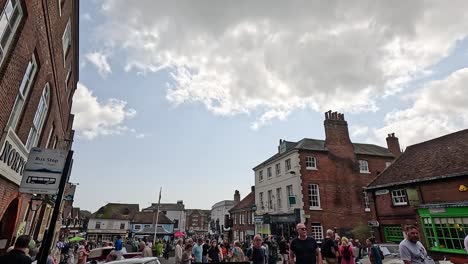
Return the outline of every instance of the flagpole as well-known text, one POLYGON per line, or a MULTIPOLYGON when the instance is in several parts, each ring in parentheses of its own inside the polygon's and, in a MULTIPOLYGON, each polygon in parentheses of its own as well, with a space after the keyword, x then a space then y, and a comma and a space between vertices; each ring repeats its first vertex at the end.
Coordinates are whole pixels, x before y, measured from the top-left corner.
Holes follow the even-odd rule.
POLYGON ((156 214, 156 222, 154 227, 155 227, 153 243, 154 246, 156 243, 157 229, 159 217, 159 213, 161 197, 162 187, 160 187, 159 197, 158 202, 156 214))

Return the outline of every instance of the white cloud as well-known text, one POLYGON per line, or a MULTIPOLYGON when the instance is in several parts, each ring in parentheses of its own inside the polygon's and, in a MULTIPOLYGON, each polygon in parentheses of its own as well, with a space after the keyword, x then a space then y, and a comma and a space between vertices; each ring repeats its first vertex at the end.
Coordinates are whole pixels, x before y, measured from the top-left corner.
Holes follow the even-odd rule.
POLYGON ((93 20, 90 14, 91 13, 85 13, 80 17, 85 21, 91 21, 93 20))
POLYGON ((134 117, 136 114, 136 110, 126 107, 127 102, 113 98, 105 102, 99 102, 97 97, 93 95, 92 91, 83 84, 79 82, 74 97, 74 101, 72 111, 75 115, 74 124, 74 129, 76 129, 79 135, 91 140, 99 136, 118 134, 122 134, 133 129, 127 127, 124 123, 127 119, 134 117))
POLYGON ((105 0, 102 10, 107 19, 104 25, 98 29, 102 38, 125 51, 126 71, 155 72, 164 69, 171 71, 175 83, 168 89, 167 99, 176 105, 185 103, 200 102, 211 112, 221 115, 261 112, 252 124, 252 128, 257 129, 275 119, 284 119, 295 109, 307 107, 317 111, 335 110, 350 112, 377 111, 376 99, 403 91, 409 80, 429 73, 429 68, 451 53, 457 41, 467 36, 468 18, 465 13, 468 7, 468 1, 451 1, 449 5, 442 1, 359 1, 300 1, 293 5, 284 1, 222 1, 214 5, 212 1, 158 1, 152 0, 138 1, 130 5, 124 0, 105 0))
POLYGON ((430 82, 421 89, 408 96, 413 102, 412 106, 404 110, 396 110, 387 114, 385 120, 385 126, 374 130, 375 137, 382 141, 388 133, 395 132, 399 138, 402 146, 407 146, 460 130, 468 128, 468 91, 467 87, 468 79, 468 68, 464 68, 453 73, 445 79, 430 82))
POLYGON ((368 135, 369 131, 369 127, 367 126, 359 126, 353 125, 350 127, 351 137, 359 137, 363 136, 368 135))
POLYGON ((97 67, 99 75, 100 74, 104 79, 108 74, 112 73, 112 71, 107 59, 108 56, 101 52, 96 51, 86 54, 86 58, 93 64, 97 67))
POLYGON ((146 135, 142 133, 140 133, 135 136, 137 139, 142 139, 146 137, 146 135))

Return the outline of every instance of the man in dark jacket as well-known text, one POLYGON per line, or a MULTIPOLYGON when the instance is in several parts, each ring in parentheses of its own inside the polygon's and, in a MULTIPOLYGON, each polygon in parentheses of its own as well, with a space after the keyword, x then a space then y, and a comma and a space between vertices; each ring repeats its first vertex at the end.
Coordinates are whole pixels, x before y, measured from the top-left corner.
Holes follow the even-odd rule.
POLYGON ((32 262, 31 258, 25 254, 28 252, 28 246, 30 242, 30 237, 27 235, 23 235, 18 237, 16 241, 13 249, 5 255, 4 256, 0 256, 0 263, 5 264, 31 264, 32 262))

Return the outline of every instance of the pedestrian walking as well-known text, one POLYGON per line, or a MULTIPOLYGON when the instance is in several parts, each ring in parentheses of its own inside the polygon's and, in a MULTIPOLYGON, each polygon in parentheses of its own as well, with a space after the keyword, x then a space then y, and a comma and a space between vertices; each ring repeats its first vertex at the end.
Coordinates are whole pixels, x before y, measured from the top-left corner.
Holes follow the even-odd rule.
POLYGON ((31 257, 27 256, 28 250, 28 246, 30 241, 30 237, 27 235, 23 235, 18 237, 14 245, 13 249, 6 254, 2 256, 0 256, 0 263, 28 264, 32 263, 31 257))
POLYGON ((211 246, 208 251, 208 261, 213 263, 220 262, 222 258, 221 251, 218 245, 216 240, 214 240, 211 242, 211 246))
POLYGON ((334 231, 330 229, 329 228, 326 232, 326 237, 323 243, 322 250, 321 252, 327 264, 336 264, 337 262, 337 256, 338 248, 334 240, 334 231))
POLYGON ((366 240, 367 249, 369 258, 371 264, 382 264, 382 257, 380 249, 375 244, 375 238, 371 237, 366 240))
POLYGON ((77 264, 84 264, 87 262, 87 258, 89 254, 89 251, 86 250, 86 240, 83 240, 79 242, 80 245, 77 252, 78 254, 78 259, 77 264))
POLYGON ((400 242, 399 248, 400 256, 401 260, 403 260, 405 264, 431 264, 435 263, 433 259, 429 257, 427 251, 419 240, 419 231, 415 226, 411 225, 406 227, 406 239, 400 242))
POLYGON ((266 242, 268 246, 268 264, 277 264, 278 258, 278 245, 273 236, 271 234, 268 238, 268 241, 266 242))
POLYGON ((197 243, 193 246, 192 253, 194 257, 194 262, 197 263, 202 263, 203 251, 203 240, 202 238, 198 238, 197 243))
POLYGON ((243 251, 240 245, 239 241, 235 241, 232 249, 232 253, 231 262, 244 262, 245 260, 245 256, 243 251))
POLYGON ((282 257, 283 264, 288 264, 289 260, 289 245, 285 238, 283 237, 282 236, 280 243, 279 242, 279 247, 280 253, 282 257))
POLYGON ((190 243, 186 244, 186 245, 182 255, 181 263, 184 264, 191 264, 194 259, 192 255, 192 247, 193 249, 192 243, 190 243))
POLYGON ((346 237, 342 237, 341 240, 341 245, 339 246, 339 250, 341 257, 342 255, 341 264, 355 264, 355 261, 353 251, 353 246, 348 240, 346 237))
POLYGON ((181 239, 179 239, 175 248, 175 263, 177 264, 181 264, 182 260, 183 248, 183 240, 181 239))
POLYGON ((290 263, 293 264, 297 263, 298 264, 323 264, 321 255, 320 250, 316 241, 313 237, 307 236, 307 230, 304 224, 300 223, 296 225, 296 231, 298 232, 299 236, 292 241, 290 247, 290 263))
POLYGON ((210 240, 208 239, 206 239, 205 242, 202 247, 203 250, 202 255, 203 255, 202 258, 202 262, 204 263, 208 263, 208 251, 210 248, 210 240))
POLYGON ((143 257, 152 257, 153 255, 151 248, 144 243, 146 242, 141 241, 139 244, 139 251, 142 252, 143 257))
POLYGON ((247 256, 249 261, 250 261, 254 264, 266 264, 267 262, 267 255, 265 247, 262 247, 262 243, 263 241, 262 237, 258 234, 254 236, 254 237, 252 245, 247 251, 246 257, 247 256))

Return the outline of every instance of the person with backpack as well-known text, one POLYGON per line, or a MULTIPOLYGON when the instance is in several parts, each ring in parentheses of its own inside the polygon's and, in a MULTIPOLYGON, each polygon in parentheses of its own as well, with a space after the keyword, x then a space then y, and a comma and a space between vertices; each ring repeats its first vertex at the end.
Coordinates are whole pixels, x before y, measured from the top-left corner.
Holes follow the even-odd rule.
POLYGON ((366 242, 369 258, 371 264, 382 264, 383 256, 383 254, 378 246, 374 245, 375 243, 375 238, 371 237, 366 240, 366 242))
POLYGON ((353 248, 352 243, 351 245, 346 237, 342 237, 341 240, 341 244, 339 247, 339 251, 342 258, 341 259, 341 264, 355 264, 355 258, 353 252, 353 248))
POLYGON ((246 256, 247 256, 249 261, 254 264, 267 264, 267 259, 266 250, 262 245, 262 240, 263 242, 262 236, 258 234, 254 236, 254 237, 252 245, 247 251, 246 256))
POLYGON ((268 245, 268 263, 271 264, 276 264, 278 260, 278 245, 273 236, 271 235, 270 235, 265 243, 268 245))
POLYGON ((334 231, 330 229, 328 229, 326 233, 327 234, 325 239, 322 245, 322 249, 321 251, 324 258, 327 264, 336 264, 337 262, 337 256, 338 248, 333 238, 334 238, 334 231))

